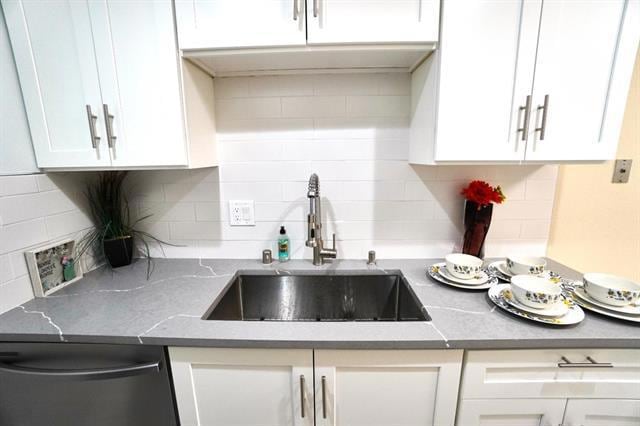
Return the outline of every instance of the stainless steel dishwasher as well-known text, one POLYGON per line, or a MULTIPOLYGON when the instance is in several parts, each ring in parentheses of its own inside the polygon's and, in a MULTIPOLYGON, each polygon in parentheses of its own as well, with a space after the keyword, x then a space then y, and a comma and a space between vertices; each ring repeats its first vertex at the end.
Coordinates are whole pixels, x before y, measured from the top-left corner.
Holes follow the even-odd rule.
POLYGON ((150 346, 88 344, 59 343, 0 343, 0 425, 5 426, 83 426, 174 425, 178 424, 165 351, 164 347, 150 346))

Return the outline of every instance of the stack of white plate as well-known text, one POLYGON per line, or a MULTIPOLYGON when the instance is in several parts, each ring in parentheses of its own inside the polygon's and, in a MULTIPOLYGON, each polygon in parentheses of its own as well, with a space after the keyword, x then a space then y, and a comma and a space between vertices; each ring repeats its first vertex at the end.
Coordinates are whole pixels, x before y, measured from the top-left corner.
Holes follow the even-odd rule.
POLYGON ((607 316, 628 321, 640 323, 640 301, 637 296, 637 292, 640 291, 640 285, 629 280, 623 278, 605 274, 584 274, 584 286, 575 286, 572 291, 573 300, 581 306, 594 312, 607 316), (613 298, 620 292, 622 297, 613 298), (623 287, 626 290, 615 290, 623 287), (632 290, 636 288, 639 290, 632 290))
POLYGON ((432 264, 428 269, 428 275, 433 279, 439 282, 453 287, 470 290, 485 290, 498 283, 498 279, 496 277, 489 275, 486 271, 482 270, 478 271, 472 278, 466 279, 462 279, 454 276, 447 270, 445 262, 432 264))
POLYGON ((496 305, 504 310, 517 316, 537 322, 554 325, 570 325, 580 323, 584 318, 584 311, 570 300, 564 298, 559 302, 544 308, 534 308, 526 305, 518 300, 514 295, 510 284, 500 284, 491 288, 488 293, 489 297, 496 305))

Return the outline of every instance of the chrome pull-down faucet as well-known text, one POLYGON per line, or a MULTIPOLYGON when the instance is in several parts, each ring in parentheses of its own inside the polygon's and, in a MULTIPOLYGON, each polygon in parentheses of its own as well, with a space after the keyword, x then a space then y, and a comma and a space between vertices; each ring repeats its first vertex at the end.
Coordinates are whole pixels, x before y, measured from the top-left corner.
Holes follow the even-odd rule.
POLYGON ((307 195, 310 202, 310 207, 308 217, 308 236, 305 245, 313 248, 313 265, 322 265, 325 258, 336 258, 337 256, 335 233, 333 235, 333 249, 325 248, 322 236, 321 201, 320 197, 319 178, 315 173, 310 176, 307 195))

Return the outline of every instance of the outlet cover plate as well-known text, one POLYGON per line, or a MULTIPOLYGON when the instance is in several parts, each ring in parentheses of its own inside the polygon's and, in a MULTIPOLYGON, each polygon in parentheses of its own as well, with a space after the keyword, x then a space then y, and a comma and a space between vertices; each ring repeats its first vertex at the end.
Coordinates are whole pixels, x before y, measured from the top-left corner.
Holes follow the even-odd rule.
POLYGON ((254 200, 229 200, 229 220, 230 226, 255 226, 255 221, 254 200))
POLYGON ((614 183, 627 183, 629 179, 632 163, 632 159, 621 159, 615 161, 614 170, 612 181, 614 183))

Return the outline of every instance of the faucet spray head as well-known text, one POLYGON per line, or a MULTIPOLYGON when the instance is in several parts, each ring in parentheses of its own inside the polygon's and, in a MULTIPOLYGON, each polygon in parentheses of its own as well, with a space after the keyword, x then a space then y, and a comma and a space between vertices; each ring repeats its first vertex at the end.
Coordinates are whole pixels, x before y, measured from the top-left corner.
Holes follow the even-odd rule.
POLYGON ((319 179, 317 174, 313 173, 310 177, 308 187, 308 195, 307 193, 308 198, 319 198, 320 196, 320 190, 319 179))

